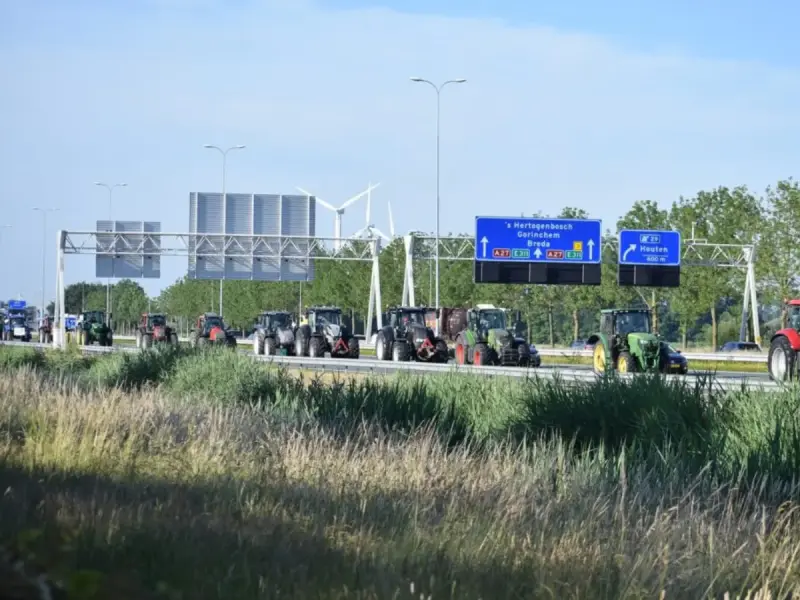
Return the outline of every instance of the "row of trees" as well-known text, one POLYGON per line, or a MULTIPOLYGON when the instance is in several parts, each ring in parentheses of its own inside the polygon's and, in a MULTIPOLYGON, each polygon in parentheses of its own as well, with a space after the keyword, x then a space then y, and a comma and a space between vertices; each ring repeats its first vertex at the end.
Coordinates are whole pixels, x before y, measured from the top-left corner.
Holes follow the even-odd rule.
MULTIPOLYGON (((620 288, 616 282, 616 255, 604 255, 603 282, 601 286, 538 286, 473 284, 472 261, 440 261, 440 297, 443 306, 464 306, 487 301, 520 311, 529 326, 529 335, 534 342, 556 344, 584 338, 598 326, 598 310, 610 306, 647 306, 655 311, 659 332, 685 347, 693 344, 714 346, 738 337, 745 274, 739 269, 707 267, 682 267, 680 289, 654 289, 620 288)), ((800 218, 800 186, 789 178, 757 195, 743 187, 721 187, 676 200, 667 210, 648 200, 636 202, 607 234, 613 236, 621 229, 679 229, 685 241, 692 236, 712 242, 737 244, 757 242, 756 264, 762 320, 767 332, 781 324, 780 302, 797 293, 800 252, 796 243, 800 218)), ((317 260, 314 281, 302 283, 233 281, 225 282, 225 318, 231 325, 247 328, 259 312, 266 309, 293 310, 316 303, 334 304, 365 316, 368 303, 371 265, 365 262, 317 260)), ((150 305, 186 322, 204 311, 215 310, 219 282, 182 279, 164 289, 160 296, 152 300, 150 305)), ((384 307, 401 302, 405 255, 402 239, 396 239, 384 249, 380 257, 381 283, 384 307)), ((148 299, 139 285, 129 280, 114 285, 114 316, 117 323, 135 323, 138 314, 147 309, 148 299)), ((80 307, 101 308, 105 307, 105 286, 81 283, 67 287, 66 309, 75 313, 80 307)), ((433 305, 432 261, 418 261, 415 267, 417 304, 433 305)), ((584 210, 567 207, 556 215, 537 214, 567 218, 590 218, 584 210)))

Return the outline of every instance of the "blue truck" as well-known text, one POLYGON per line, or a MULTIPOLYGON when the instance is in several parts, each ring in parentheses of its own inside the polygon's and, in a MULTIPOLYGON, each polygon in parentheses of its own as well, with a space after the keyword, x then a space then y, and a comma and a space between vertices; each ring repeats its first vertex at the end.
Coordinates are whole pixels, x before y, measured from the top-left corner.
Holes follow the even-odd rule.
POLYGON ((3 324, 2 336, 4 341, 18 341, 31 342, 32 331, 28 323, 26 308, 26 301, 17 299, 18 300, 9 300, 6 309, 6 313, 3 324))

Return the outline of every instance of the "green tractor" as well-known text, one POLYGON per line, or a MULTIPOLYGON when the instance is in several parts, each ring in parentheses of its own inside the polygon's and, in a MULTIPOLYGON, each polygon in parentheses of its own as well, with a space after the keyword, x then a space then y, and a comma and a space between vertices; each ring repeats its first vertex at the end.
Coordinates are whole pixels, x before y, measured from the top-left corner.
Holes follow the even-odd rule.
POLYGON ((669 345, 662 341, 657 335, 652 333, 651 322, 651 311, 647 309, 606 309, 601 311, 600 332, 593 334, 586 343, 593 346, 593 369, 596 374, 616 371, 620 373, 643 372, 669 372, 671 363, 669 345))
POLYGON ((111 315, 109 315, 107 320, 105 311, 101 310, 96 310, 92 311, 86 311, 80 314, 77 324, 77 344, 83 346, 90 345, 96 343, 101 346, 112 346, 113 342, 113 332, 110 324, 111 320, 111 315))
POLYGON ((455 347, 455 362, 460 365, 471 364, 476 366, 491 365, 537 367, 541 366, 541 358, 536 350, 527 344, 523 339, 517 338, 507 326, 506 311, 491 304, 478 304, 475 309, 468 309, 466 327, 457 335, 455 347))

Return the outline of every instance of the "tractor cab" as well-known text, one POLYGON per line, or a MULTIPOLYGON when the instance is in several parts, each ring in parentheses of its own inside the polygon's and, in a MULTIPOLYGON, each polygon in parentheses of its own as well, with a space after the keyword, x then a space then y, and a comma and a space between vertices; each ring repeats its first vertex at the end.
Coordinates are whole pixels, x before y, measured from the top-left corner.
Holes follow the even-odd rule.
POLYGON ((197 329, 203 333, 203 335, 209 335, 212 329, 219 328, 225 330, 224 322, 216 313, 205 313, 198 318, 197 325, 197 329))
POLYGON ((162 314, 150 313, 143 313, 141 320, 141 326, 147 330, 151 330, 157 327, 166 327, 167 323, 166 316, 162 314))
POLYGON ((482 336, 487 336, 489 331, 494 330, 507 330, 507 325, 506 314, 504 310, 497 308, 492 305, 478 305, 476 309, 469 310, 467 316, 469 328, 484 335, 482 336))
POLYGON ((273 333, 279 330, 292 328, 293 319, 291 313, 283 311, 264 311, 259 317, 256 324, 266 330, 273 333))
POLYGON ((86 311, 81 314, 79 320, 85 326, 102 325, 106 325, 106 315, 105 311, 101 310, 95 310, 91 311, 86 311))
POLYGON ((8 318, 9 325, 13 328, 21 328, 26 326, 27 324, 25 317, 20 315, 16 315, 8 318))
POLYGON ((607 336, 612 337, 618 342, 625 339, 630 333, 640 333, 651 334, 651 314, 649 310, 643 309, 610 309, 601 311, 600 331, 607 336))
POLYGON ((800 300, 791 300, 787 305, 788 327, 796 331, 800 331, 800 300))
POLYGON ((407 329, 414 326, 427 328, 426 315, 427 309, 418 307, 394 307, 388 310, 389 326, 394 329, 407 329))
POLYGON ((330 325, 341 326, 341 309, 334 307, 316 307, 306 310, 307 323, 312 331, 322 332, 326 325, 330 325))

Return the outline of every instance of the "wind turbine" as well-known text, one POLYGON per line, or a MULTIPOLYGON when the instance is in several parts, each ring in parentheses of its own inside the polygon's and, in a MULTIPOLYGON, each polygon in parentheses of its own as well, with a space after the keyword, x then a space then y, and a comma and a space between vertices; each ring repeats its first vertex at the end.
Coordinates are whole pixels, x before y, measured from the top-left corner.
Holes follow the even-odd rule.
MULTIPOLYGON (((381 184, 369 185, 366 190, 352 197, 346 201, 338 208, 336 208, 316 195, 316 201, 324 207, 335 213, 334 237, 335 239, 334 246, 337 251, 341 248, 342 234, 342 217, 346 208, 354 203, 362 197, 371 193, 371 190, 377 188, 381 184)), ((307 196, 313 196, 315 195, 298 186, 295 188, 307 196)))
MULTIPOLYGON (((367 194, 366 219, 366 225, 353 235, 350 239, 361 238, 374 238, 376 235, 381 237, 388 242, 392 240, 371 223, 371 194, 372 186, 369 187, 367 194)), ((392 220, 390 215, 390 221, 392 220)))

